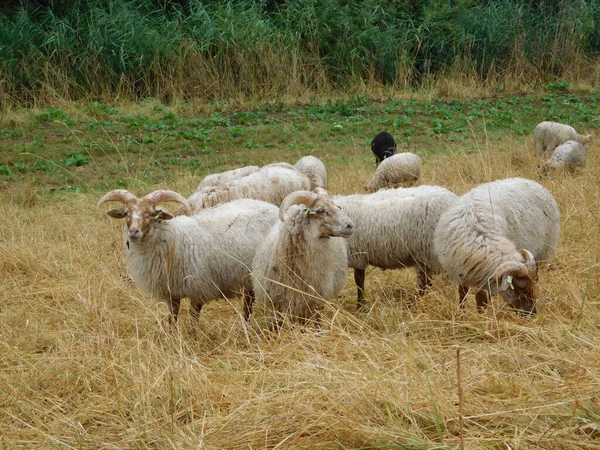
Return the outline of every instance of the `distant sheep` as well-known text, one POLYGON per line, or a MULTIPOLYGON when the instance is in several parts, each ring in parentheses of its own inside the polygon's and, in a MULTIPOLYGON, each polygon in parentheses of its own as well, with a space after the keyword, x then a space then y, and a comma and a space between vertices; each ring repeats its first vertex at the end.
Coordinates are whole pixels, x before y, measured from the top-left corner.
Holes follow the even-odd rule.
POLYGON ((278 207, 258 200, 244 199, 234 201, 215 208, 205 210, 194 216, 174 216, 156 207, 162 202, 180 202, 189 213, 190 207, 186 199, 174 191, 155 191, 139 199, 127 190, 111 190, 99 200, 97 207, 106 202, 119 202, 125 204, 124 208, 110 210, 106 213, 113 218, 126 219, 125 238, 126 263, 130 274, 140 289, 147 295, 168 305, 173 322, 177 320, 181 298, 187 297, 191 300, 191 314, 197 317, 203 304, 211 300, 244 293, 244 317, 248 319, 253 301, 250 268, 256 249, 277 219, 278 207))
POLYGON ((376 164, 378 165, 385 159, 395 154, 397 146, 395 141, 391 134, 385 131, 382 131, 375 136, 371 143, 371 149, 376 158, 376 164))
POLYGON ((431 284, 431 276, 440 272, 441 268, 433 248, 433 237, 440 215, 459 197, 443 187, 422 185, 418 187, 399 189, 385 189, 372 194, 341 196, 334 196, 333 201, 348 215, 355 225, 355 233, 347 240, 348 252, 348 265, 354 269, 354 276, 357 287, 357 301, 359 309, 364 305, 365 273, 368 266, 372 265, 384 269, 393 269, 407 267, 416 267, 418 294, 422 295, 431 284))
POLYGON ((556 122, 544 121, 537 125, 534 131, 534 144, 536 154, 541 155, 547 153, 551 153, 557 147, 570 140, 576 141, 583 145, 584 145, 590 142, 592 137, 591 135, 579 135, 573 127, 556 122))
MULTIPOLYGON (((192 213, 240 198, 251 198, 268 202, 278 206, 289 193, 299 190, 309 189, 310 183, 309 178, 287 163, 275 163, 263 167, 255 171, 250 171, 246 175, 235 178, 230 178, 224 182, 216 185, 199 186, 198 190, 191 195, 188 200, 192 208, 192 213)), ((242 174, 242 169, 238 169, 238 175, 242 174)))
POLYGON ((564 170, 568 171, 572 174, 574 174, 580 169, 586 167, 586 153, 583 146, 579 142, 570 140, 559 146, 553 151, 552 155, 542 166, 538 166, 538 172, 542 175, 546 175, 555 170, 564 170))
POLYGON ((537 263, 550 261, 557 246, 560 228, 558 207, 552 195, 542 186, 534 181, 520 178, 510 178, 479 185, 460 198, 441 216, 435 234, 435 251, 444 270, 459 286, 460 303, 463 307, 469 287, 476 289, 476 300, 479 311, 486 306, 491 295, 498 293, 521 315, 536 313, 534 287, 537 280, 537 263))
POLYGON ((318 321, 323 300, 334 297, 344 287, 347 267, 347 256, 346 245, 343 239, 351 236, 354 231, 353 223, 340 208, 333 203, 325 190, 318 188, 313 191, 299 191, 288 195, 281 205, 279 214, 281 222, 275 225, 257 251, 252 267, 254 289, 258 302, 275 311, 276 325, 280 325, 282 314, 289 314, 294 321, 304 323, 310 320, 318 321))
POLYGON ((327 187, 327 172, 325 166, 321 160, 311 155, 302 157, 295 165, 295 168, 307 176, 310 181, 310 191, 318 187, 325 188, 327 187))
POLYGON ((403 153, 397 153, 385 159, 377 168, 374 174, 364 187, 369 192, 373 192, 383 188, 387 188, 411 185, 418 181, 421 175, 422 162, 420 157, 413 153, 407 152, 403 153))

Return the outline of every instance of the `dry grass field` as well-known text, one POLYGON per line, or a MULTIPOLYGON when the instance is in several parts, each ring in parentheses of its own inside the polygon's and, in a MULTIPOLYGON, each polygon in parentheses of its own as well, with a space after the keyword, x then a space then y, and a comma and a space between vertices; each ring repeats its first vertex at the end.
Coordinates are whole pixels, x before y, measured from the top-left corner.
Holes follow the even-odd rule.
MULTIPOLYGON (((145 297, 128 277, 121 247, 122 222, 111 219, 94 206, 102 193, 99 189, 46 195, 40 192, 34 178, 3 183, 0 192, 0 374, 0 449, 27 448, 110 449, 575 449, 600 449, 600 145, 594 141, 588 149, 588 167, 577 177, 559 175, 540 181, 552 192, 560 205, 562 228, 559 247, 551 266, 540 269, 537 317, 520 319, 497 297, 485 313, 477 314, 471 293, 466 311, 459 310, 457 289, 442 276, 436 277, 432 291, 416 300, 414 271, 367 271, 368 312, 355 312, 355 288, 350 270, 343 294, 328 304, 321 329, 286 328, 276 335, 265 332, 265 316, 258 310, 247 326, 241 315, 241 299, 213 302, 203 309, 198 323, 188 323, 186 313, 179 331, 165 326, 166 308, 145 297)), ((530 136, 508 135, 489 141, 483 133, 468 143, 450 142, 445 154, 423 154, 423 184, 439 184, 461 194, 481 182, 516 176, 537 179, 530 136)), ((329 171, 329 190, 333 193, 361 192, 374 167, 367 146, 323 142, 311 153, 323 159, 329 171)), ((173 167, 161 182, 129 187, 139 196, 156 188, 170 188, 189 196, 201 178, 173 167)), ((253 152, 243 148, 235 155, 247 164, 276 161, 275 150, 253 160, 253 152)), ((93 164, 66 168, 77 177, 102 168, 93 164)), ((302 150, 284 159, 293 163, 302 150)))

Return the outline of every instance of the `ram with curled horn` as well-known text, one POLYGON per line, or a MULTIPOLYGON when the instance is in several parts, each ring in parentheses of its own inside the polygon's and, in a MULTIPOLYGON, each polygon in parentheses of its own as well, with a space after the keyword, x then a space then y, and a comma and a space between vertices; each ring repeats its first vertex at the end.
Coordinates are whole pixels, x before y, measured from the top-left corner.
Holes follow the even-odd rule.
POLYGON ((124 232, 126 263, 130 274, 142 292, 158 301, 166 303, 170 311, 173 322, 177 320, 181 299, 190 298, 190 312, 193 317, 197 316, 205 303, 214 299, 234 297, 240 293, 244 296, 243 316, 248 320, 254 299, 249 271, 257 247, 278 218, 277 207, 262 201, 246 199, 232 201, 218 207, 204 210, 192 216, 182 215, 175 217, 166 211, 157 207, 160 203, 173 202, 181 203, 188 215, 191 209, 188 201, 177 192, 166 190, 157 190, 139 199, 129 191, 120 189, 109 192, 98 201, 98 207, 107 202, 122 202, 126 207, 110 210, 106 213, 112 218, 127 219, 124 232))

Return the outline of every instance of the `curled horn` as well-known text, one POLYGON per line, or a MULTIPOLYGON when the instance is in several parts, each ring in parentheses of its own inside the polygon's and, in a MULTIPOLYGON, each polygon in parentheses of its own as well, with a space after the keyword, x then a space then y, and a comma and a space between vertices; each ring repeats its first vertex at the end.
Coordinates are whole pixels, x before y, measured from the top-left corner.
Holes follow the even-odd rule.
POLYGON ((526 249, 522 249, 518 251, 521 253, 525 260, 525 265, 526 265, 528 269, 535 269, 536 267, 536 261, 532 253, 526 249))
POLYGON ((158 190, 148 194, 143 198, 149 201, 156 206, 160 203, 169 201, 181 203, 185 208, 186 214, 189 215, 191 211, 190 205, 187 200, 183 196, 178 193, 174 191, 168 190, 158 190))
POLYGON ((136 202, 137 198, 135 195, 128 191, 123 189, 117 189, 109 192, 102 197, 98 202, 96 208, 106 202, 113 201, 120 202, 128 206, 133 203, 136 202))
POLYGON ((279 213, 279 217, 282 222, 284 221, 284 214, 287 209, 292 205, 297 204, 303 204, 307 206, 312 206, 317 199, 317 195, 315 193, 308 191, 297 191, 287 195, 284 199, 280 206, 279 213))

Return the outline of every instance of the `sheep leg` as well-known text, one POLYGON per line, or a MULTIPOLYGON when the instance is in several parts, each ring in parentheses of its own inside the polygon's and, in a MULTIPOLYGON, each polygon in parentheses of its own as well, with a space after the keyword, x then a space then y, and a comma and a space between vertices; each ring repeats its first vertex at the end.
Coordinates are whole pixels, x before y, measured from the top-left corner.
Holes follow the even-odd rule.
POLYGON ((426 271, 421 269, 417 269, 417 295, 420 296, 424 295, 426 290, 430 288, 432 284, 431 278, 426 271))
POLYGON ((477 308, 478 312, 483 312, 487 306, 489 299, 489 293, 485 290, 479 290, 476 294, 476 300, 477 308))
POLYGON ((251 314, 252 314, 253 304, 255 300, 255 296, 254 291, 250 290, 246 291, 246 289, 243 294, 244 306, 244 318, 247 323, 251 314))
POLYGON ((364 305, 365 298, 364 291, 365 275, 366 269, 358 269, 354 268, 354 277, 355 283, 357 287, 357 309, 359 310, 364 308, 365 304, 364 305))
POLYGON ((466 299, 469 289, 468 287, 461 284, 458 289, 459 289, 459 299, 460 309, 464 309, 466 301, 466 299))

